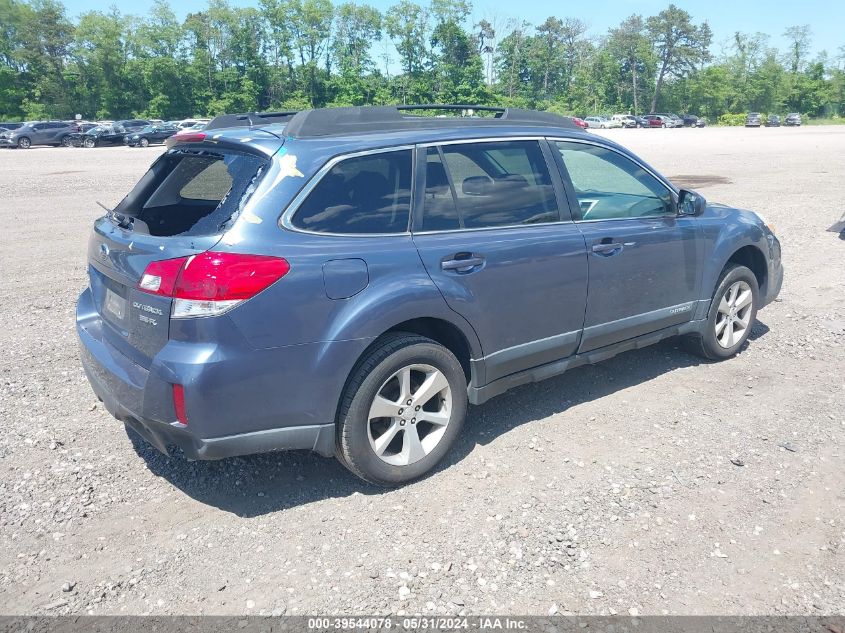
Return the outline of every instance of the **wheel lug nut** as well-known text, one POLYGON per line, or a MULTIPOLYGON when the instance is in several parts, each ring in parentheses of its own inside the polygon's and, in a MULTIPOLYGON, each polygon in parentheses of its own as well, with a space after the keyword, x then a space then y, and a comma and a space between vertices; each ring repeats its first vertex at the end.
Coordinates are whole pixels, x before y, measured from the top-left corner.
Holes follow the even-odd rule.
POLYGON ((410 399, 408 399, 406 403, 409 407, 412 403, 412 400, 410 399))
POLYGON ((400 415, 403 414, 404 410, 405 409, 400 408, 398 411, 399 416, 400 415))
POLYGON ((411 421, 412 424, 415 424, 416 422, 416 418, 412 418, 411 421))
POLYGON ((406 422, 404 419, 402 420, 400 420, 400 426, 404 426, 406 422))
POLYGON ((417 411, 419 411, 421 407, 420 406, 416 406, 415 409, 417 411))

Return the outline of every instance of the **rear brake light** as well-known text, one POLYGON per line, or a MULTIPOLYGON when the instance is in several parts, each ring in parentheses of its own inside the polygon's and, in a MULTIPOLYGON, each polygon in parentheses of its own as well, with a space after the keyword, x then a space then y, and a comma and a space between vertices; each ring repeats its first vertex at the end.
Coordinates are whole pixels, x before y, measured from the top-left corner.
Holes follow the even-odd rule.
POLYGON ((186 132, 184 133, 178 133, 168 138, 166 142, 167 147, 171 147, 175 144, 180 143, 187 143, 202 142, 206 139, 207 135, 201 132, 186 132))
POLYGON ((180 384, 173 384, 172 387, 174 410, 178 421, 185 425, 189 424, 188 423, 185 403, 184 386, 180 384))
POLYGON ((218 315, 249 299, 265 289, 290 271, 289 263, 283 258, 267 256, 212 252, 206 252, 195 256, 150 262, 136 288, 147 293, 175 298, 171 315, 175 318, 218 315))

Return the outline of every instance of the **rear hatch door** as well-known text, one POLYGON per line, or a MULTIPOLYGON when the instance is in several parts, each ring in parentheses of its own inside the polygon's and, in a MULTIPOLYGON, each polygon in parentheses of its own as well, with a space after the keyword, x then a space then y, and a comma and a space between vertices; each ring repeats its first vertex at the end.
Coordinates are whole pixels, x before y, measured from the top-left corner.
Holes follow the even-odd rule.
POLYGON ((95 307, 103 322, 103 337, 114 347, 138 364, 148 368, 156 354, 168 340, 172 298, 139 290, 137 285, 148 265, 154 261, 189 257, 211 249, 231 224, 264 171, 268 158, 253 154, 216 148, 212 151, 197 148, 170 151, 155 162, 135 187, 115 209, 96 221, 88 249, 89 279, 95 307))

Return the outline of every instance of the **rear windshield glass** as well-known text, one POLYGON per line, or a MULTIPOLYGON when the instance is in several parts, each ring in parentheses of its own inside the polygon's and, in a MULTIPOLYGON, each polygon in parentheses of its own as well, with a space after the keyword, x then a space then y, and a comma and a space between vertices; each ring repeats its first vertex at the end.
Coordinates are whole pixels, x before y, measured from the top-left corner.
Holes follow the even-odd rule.
POLYGON ((173 236, 180 235, 195 236, 214 235, 223 232, 237 215, 254 189, 266 163, 257 156, 236 152, 194 152, 182 150, 172 150, 157 160, 115 211, 134 218, 134 230, 157 236, 173 236))

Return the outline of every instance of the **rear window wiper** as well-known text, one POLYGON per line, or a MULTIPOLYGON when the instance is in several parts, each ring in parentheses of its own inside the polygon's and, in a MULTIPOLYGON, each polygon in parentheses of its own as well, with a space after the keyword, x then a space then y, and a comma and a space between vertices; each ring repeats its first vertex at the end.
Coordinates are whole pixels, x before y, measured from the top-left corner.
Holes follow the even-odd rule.
POLYGON ((95 201, 98 205, 106 211, 106 214, 110 221, 120 228, 128 230, 133 230, 134 218, 127 216, 107 207, 98 201, 95 201))

